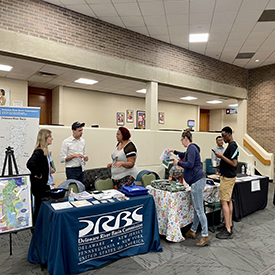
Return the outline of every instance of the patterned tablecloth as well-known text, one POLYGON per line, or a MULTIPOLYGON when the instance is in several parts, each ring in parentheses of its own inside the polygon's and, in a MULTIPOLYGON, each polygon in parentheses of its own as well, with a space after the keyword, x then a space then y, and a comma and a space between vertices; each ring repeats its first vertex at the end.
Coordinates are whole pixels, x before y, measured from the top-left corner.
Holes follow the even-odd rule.
MULTIPOLYGON (((181 228, 193 222, 193 209, 191 197, 191 190, 187 191, 171 192, 158 189, 154 188, 151 186, 147 186, 149 192, 154 198, 157 213, 159 232, 161 235, 165 235, 167 240, 174 242, 180 242, 186 239, 181 234, 181 228)), ((219 185, 206 185, 203 196, 205 201, 210 202, 214 202, 219 201, 219 185)))

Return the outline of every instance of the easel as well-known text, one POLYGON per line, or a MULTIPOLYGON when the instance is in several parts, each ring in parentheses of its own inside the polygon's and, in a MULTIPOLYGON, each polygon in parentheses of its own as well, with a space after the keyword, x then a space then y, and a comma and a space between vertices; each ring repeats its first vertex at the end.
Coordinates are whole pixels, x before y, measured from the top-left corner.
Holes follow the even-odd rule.
MULTIPOLYGON (((2 172, 2 177, 4 176, 7 163, 8 161, 8 175, 6 176, 13 176, 13 165, 16 172, 16 175, 19 175, 19 173, 18 169, 14 155, 14 151, 12 147, 8 146, 6 149, 5 153, 5 157, 2 172)), ((44 270, 43 267, 38 249, 37 243, 34 234, 34 228, 31 228, 31 231, 36 249, 39 261, 40 266, 42 271, 44 270)), ((10 239, 10 255, 12 255, 12 233, 9 233, 10 239)), ((16 232, 12 232, 16 234, 17 234, 17 230, 16 232)))

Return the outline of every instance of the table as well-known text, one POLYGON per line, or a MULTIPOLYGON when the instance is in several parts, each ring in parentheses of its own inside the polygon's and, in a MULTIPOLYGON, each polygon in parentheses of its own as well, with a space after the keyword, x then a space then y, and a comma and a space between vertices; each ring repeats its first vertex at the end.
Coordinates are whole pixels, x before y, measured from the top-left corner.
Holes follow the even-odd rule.
MULTIPOLYGON (((104 264, 112 260, 127 256, 150 252, 162 252, 158 230, 157 218, 153 196, 149 195, 133 197, 129 200, 120 202, 115 199, 115 202, 101 203, 98 205, 87 206, 76 208, 77 207, 59 210, 54 210, 51 205, 51 202, 47 201, 42 203, 34 231, 34 235, 36 239, 42 264, 47 264, 47 269, 51 275, 73 274, 77 274, 104 264)), ((33 263, 39 263, 33 240, 32 239, 29 249, 28 260, 33 263)))
MULTIPOLYGON (((184 227, 193 222, 193 212, 194 214, 191 198, 191 191, 185 191, 171 192, 158 189, 148 185, 149 193, 154 197, 158 219, 159 234, 165 235, 167 240, 174 242, 180 242, 186 239, 182 235, 181 228, 184 227)), ((203 195, 205 201, 210 202, 214 202, 219 201, 219 185, 206 185, 203 195)))
POLYGON ((234 200, 233 213, 233 219, 236 221, 240 221, 244 217, 259 210, 261 210, 265 208, 267 204, 268 200, 268 195, 269 177, 262 177, 258 178, 250 179, 250 177, 245 177, 243 181, 236 181, 233 191, 232 198, 234 200), (252 190, 252 184, 258 184, 258 183, 254 181, 259 181, 259 185, 259 190, 252 190))

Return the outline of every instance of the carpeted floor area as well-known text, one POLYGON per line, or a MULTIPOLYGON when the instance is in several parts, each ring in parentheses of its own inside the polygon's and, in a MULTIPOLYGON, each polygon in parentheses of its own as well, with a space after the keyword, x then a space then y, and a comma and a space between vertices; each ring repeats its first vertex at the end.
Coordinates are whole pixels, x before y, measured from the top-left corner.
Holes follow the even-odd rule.
MULTIPOLYGON (((161 237, 162 253, 150 253, 121 259, 108 264, 97 269, 87 271, 80 274, 87 275, 97 274, 100 275, 118 274, 129 275, 141 275, 145 274, 168 275, 176 274, 193 275, 197 274, 204 275, 267 275, 275 274, 275 207, 273 204, 274 184, 270 182, 269 187, 268 204, 265 209, 252 214, 244 218, 239 222, 234 222, 234 238, 231 240, 222 240, 215 238, 215 233, 210 233, 211 242, 208 246, 201 248, 194 246, 200 236, 198 236, 196 240, 188 239, 180 243, 173 243, 166 241, 164 237, 161 237)), ((0 275, 38 275, 49 274, 47 270, 41 271, 39 264, 32 264, 27 261, 28 246, 31 238, 31 234, 30 230, 25 230, 12 235, 12 254, 10 257, 10 247, 9 234, 0 235, 0 275)))

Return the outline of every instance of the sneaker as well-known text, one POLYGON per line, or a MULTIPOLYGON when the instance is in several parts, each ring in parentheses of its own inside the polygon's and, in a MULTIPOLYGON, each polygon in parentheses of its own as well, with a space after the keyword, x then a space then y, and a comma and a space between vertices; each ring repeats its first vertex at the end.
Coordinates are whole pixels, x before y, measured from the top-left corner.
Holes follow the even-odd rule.
MULTIPOLYGON (((217 226, 216 230, 217 228, 217 231, 222 231, 226 229, 225 226, 225 224, 224 224, 217 226)), ((231 227, 231 232, 233 232, 233 224, 231 227)))
POLYGON ((227 230, 228 229, 223 228, 225 229, 223 230, 219 233, 216 234, 216 238, 223 239, 231 239, 233 238, 233 234, 232 230, 230 234, 227 230))

